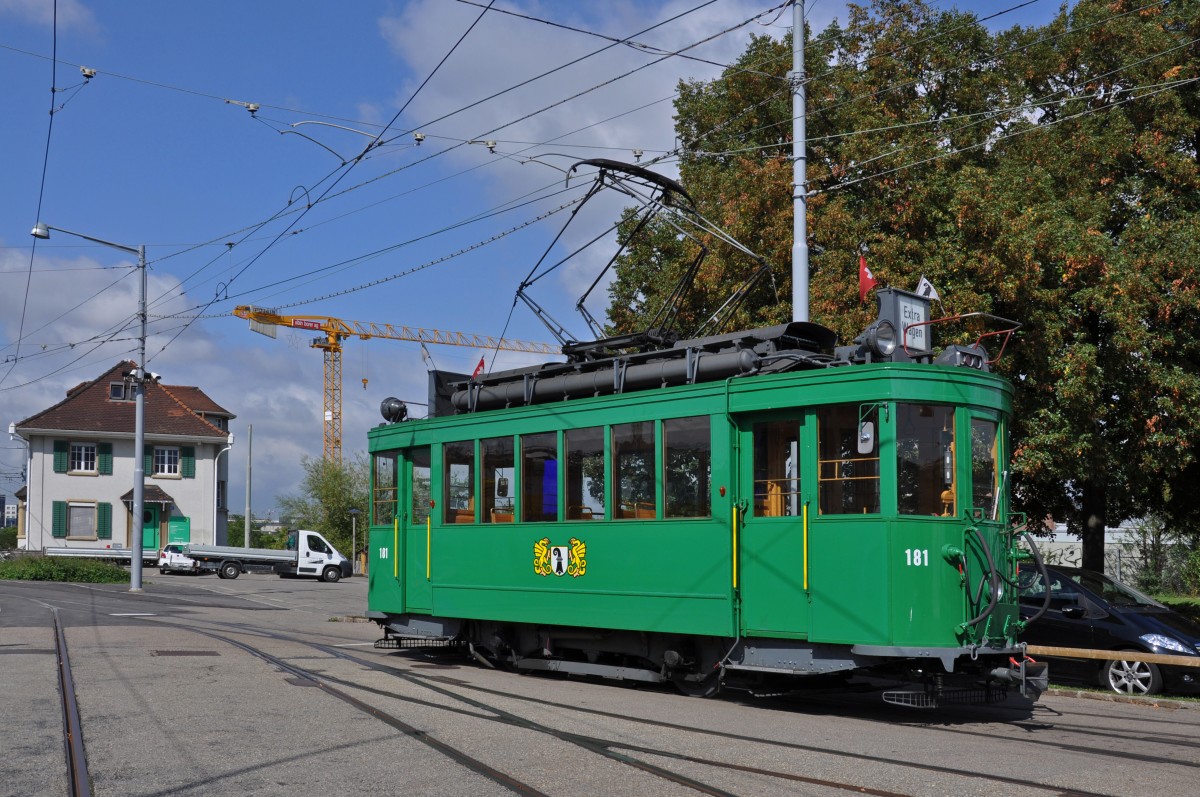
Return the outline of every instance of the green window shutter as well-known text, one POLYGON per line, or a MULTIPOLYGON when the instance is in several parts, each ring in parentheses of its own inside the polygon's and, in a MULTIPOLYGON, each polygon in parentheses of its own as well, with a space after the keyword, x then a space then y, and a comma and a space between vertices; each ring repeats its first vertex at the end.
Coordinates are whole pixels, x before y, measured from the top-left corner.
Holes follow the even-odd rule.
POLYGON ((54 501, 52 504, 52 536, 55 538, 65 538, 67 535, 67 503, 64 501, 54 501))
POLYGON ((183 478, 195 478, 195 447, 185 446, 181 448, 181 458, 180 471, 183 478))
POLYGON ((53 469, 55 473, 64 473, 68 472, 69 441, 61 440, 55 440, 53 443, 53 469))
POLYGON ((112 475, 112 443, 101 442, 97 444, 97 455, 98 473, 101 475, 112 475))
POLYGON ((154 447, 151 445, 144 445, 144 461, 143 466, 144 474, 148 475, 153 473, 153 457, 154 447))
POLYGON ((112 503, 97 503, 97 535, 98 539, 112 539, 112 503))

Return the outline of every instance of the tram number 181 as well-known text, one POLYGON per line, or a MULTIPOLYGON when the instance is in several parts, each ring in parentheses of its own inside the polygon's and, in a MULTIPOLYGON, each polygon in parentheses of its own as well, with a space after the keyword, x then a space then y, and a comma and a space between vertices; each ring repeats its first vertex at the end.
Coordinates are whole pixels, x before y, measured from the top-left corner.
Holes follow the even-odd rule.
POLYGON ((928 549, 905 549, 907 565, 915 567, 928 566, 930 558, 928 549))

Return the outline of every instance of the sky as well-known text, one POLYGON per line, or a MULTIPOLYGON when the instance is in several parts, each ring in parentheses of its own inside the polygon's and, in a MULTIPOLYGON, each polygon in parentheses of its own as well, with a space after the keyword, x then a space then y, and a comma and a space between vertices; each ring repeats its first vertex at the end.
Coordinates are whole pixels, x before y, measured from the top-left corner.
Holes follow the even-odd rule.
MULTIPOLYGON (((308 315, 555 343, 554 336, 515 295, 591 181, 570 166, 589 157, 647 163, 675 148, 672 99, 680 79, 713 79, 743 51, 751 34, 785 36, 793 14, 776 0, 616 0, 599 4, 559 0, 444 1, 336 2, 313 0, 216 0, 189 4, 139 0, 0 0, 0 349, 0 423, 18 422, 60 401, 67 390, 138 354, 136 257, 59 231, 37 241, 29 234, 36 221, 128 247, 146 246, 148 289, 147 368, 168 384, 197 386, 234 415, 228 504, 236 514, 245 507, 248 429, 253 428, 251 504, 255 517, 279 518, 277 496, 299 493, 303 459, 323 456, 323 354, 310 346, 314 333, 280 328, 275 340, 251 331, 231 310, 243 304, 308 315), (641 46, 613 45, 630 36, 641 46)), ((349 338, 343 345, 343 454, 364 452, 382 400, 394 395, 422 417, 428 367, 468 373, 485 356, 490 370, 536 364, 545 356, 462 347, 391 340, 349 338)), ((601 243, 534 283, 528 294, 578 340, 588 336, 574 305, 614 251, 601 243)), ((948 0, 932 4, 987 16, 1020 6, 987 22, 993 28, 1044 24, 1057 13, 1061 0, 948 0)), ((545 261, 555 263, 614 222, 624 202, 616 195, 591 200, 545 261)), ((25 448, 0 435, 0 494, 19 488, 25 448)), ((844 2, 807 0, 808 23, 815 31, 847 16, 844 2)), ((606 295, 600 289, 587 307, 603 319, 606 295)))

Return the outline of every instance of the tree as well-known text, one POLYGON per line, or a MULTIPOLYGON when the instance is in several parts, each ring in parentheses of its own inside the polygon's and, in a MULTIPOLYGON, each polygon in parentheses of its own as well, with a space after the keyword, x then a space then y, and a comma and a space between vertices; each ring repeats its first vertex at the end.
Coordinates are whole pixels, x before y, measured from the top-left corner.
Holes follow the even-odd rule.
MULTIPOLYGON (((1084 566, 1103 569, 1103 528, 1153 511, 1195 532, 1200 531, 1200 506, 1187 491, 1200 474, 1200 294, 1195 265, 1200 262, 1200 100, 1195 81, 1200 74, 1200 5, 1165 3, 1138 9, 1123 0, 1081 0, 1046 26, 989 34, 972 15, 931 9, 923 0, 876 0, 866 6, 852 5, 845 30, 833 24, 806 45, 809 185, 810 317, 850 339, 871 319, 856 297, 857 256, 863 251, 880 283, 912 288, 922 274, 938 285, 947 315, 981 311, 1024 322, 1019 342, 998 366, 1017 386, 1013 488, 1018 508, 1037 518, 1053 515, 1084 539, 1084 566)), ((774 264, 789 263, 791 245, 790 42, 754 36, 742 57, 715 82, 683 82, 676 104, 681 181, 704 212, 774 264)), ((617 263, 609 317, 618 332, 646 317, 695 253, 663 229, 650 226, 617 263)), ((688 310, 697 319, 748 272, 720 251, 698 276, 688 310)), ((762 285, 736 322, 749 327, 787 320, 790 276, 777 264, 772 285, 762 285)), ((620 234, 633 230, 628 213, 620 234)))
MULTIPOLYGON (((277 497, 282 517, 288 517, 294 527, 318 531, 340 550, 350 551, 354 524, 350 510, 359 509, 365 531, 369 496, 369 474, 367 456, 361 451, 350 460, 339 462, 326 459, 303 458, 302 465, 305 471, 300 495, 282 495, 277 497)), ((365 539, 361 533, 359 539, 365 539)))
MULTIPOLYGON (((249 539, 249 547, 255 548, 282 549, 286 541, 284 535, 267 533, 262 530, 263 521, 256 521, 252 524, 249 539)), ((228 519, 227 534, 228 544, 237 547, 242 545, 246 541, 244 515, 231 514, 228 519)))

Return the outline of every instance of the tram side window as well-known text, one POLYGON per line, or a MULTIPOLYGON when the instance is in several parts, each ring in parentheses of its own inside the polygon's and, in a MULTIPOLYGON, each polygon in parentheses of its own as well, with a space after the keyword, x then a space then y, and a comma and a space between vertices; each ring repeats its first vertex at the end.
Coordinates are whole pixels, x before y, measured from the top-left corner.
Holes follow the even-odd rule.
POLYGON ((373 524, 392 524, 395 518, 398 496, 397 465, 397 451, 377 452, 373 457, 373 524))
POLYGON ((877 443, 870 453, 858 454, 859 404, 822 407, 817 412, 818 425, 819 489, 818 505, 821 514, 864 514, 880 512, 880 469, 877 443))
POLYGON ((782 420, 754 424, 753 431, 754 486, 754 515, 761 517, 800 516, 799 443, 800 424, 798 420, 782 420))
POLYGON ((430 516, 433 495, 432 490, 432 473, 430 448, 424 447, 407 450, 406 456, 411 466, 411 482, 409 491, 411 499, 411 523, 424 525, 430 516))
POLYGON ((709 416, 667 419, 663 423, 664 445, 664 484, 666 511, 665 516, 671 518, 710 517, 711 513, 710 485, 711 481, 711 441, 709 416))
POLYGON ((999 464, 999 448, 998 427, 995 422, 987 419, 972 418, 972 508, 982 510, 984 519, 994 520, 998 518, 999 503, 997 498, 1000 487, 998 480, 1000 471, 999 464))
POLYGON ((443 444, 443 482, 444 486, 443 507, 445 523, 473 523, 475 514, 474 477, 474 440, 443 444))
POLYGON ((566 466, 566 520, 599 520, 605 518, 605 486, 604 437, 605 431, 602 426, 568 430, 565 434, 566 466))
POLYGON ((654 518, 656 514, 655 487, 656 464, 654 430, 654 422, 636 422, 611 426, 614 500, 617 518, 654 518))
POLYGON ((512 437, 501 437, 480 440, 482 483, 482 523, 513 523, 515 500, 514 492, 514 442, 512 437))
POLYGON ((954 407, 926 404, 898 404, 896 408, 896 434, 898 509, 901 514, 946 516, 955 514, 954 459, 954 407))
POLYGON ((521 478, 522 488, 522 520, 526 522, 548 522, 558 520, 558 467, 557 434, 551 432, 521 436, 522 464, 521 478))

